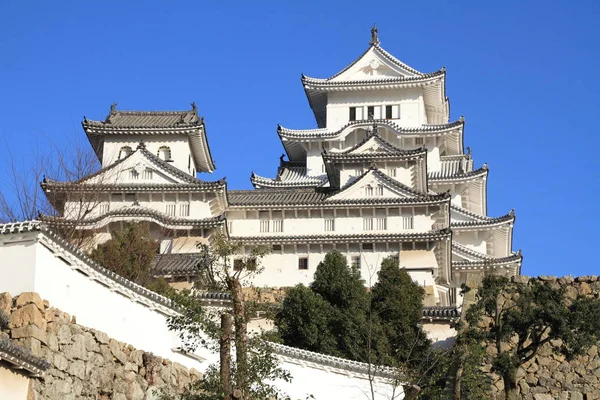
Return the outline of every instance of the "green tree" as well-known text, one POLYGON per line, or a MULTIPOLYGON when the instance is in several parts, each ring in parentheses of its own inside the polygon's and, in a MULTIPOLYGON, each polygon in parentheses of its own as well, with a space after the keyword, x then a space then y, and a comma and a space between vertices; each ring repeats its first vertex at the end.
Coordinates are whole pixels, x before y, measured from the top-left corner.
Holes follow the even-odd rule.
POLYGON ((158 244, 156 241, 151 239, 148 225, 143 223, 128 223, 123 231, 113 231, 111 239, 100 245, 91 252, 90 257, 101 265, 127 279, 135 282, 144 285, 151 280, 151 272, 152 262, 157 252, 158 244))
POLYGON ((382 263, 377 282, 372 289, 371 305, 374 313, 378 319, 383 335, 378 335, 379 340, 387 340, 387 345, 379 348, 387 348, 388 354, 381 354, 380 359, 387 364, 403 364, 416 365, 422 360, 424 355, 429 349, 431 345, 420 325, 422 314, 422 304, 424 293, 424 289, 414 282, 406 270, 400 268, 397 258, 385 258, 382 263))
POLYGON ((476 294, 476 303, 467 310, 466 320, 469 325, 465 334, 473 340, 495 346, 495 352, 491 357, 493 369, 503 378, 506 396, 508 400, 518 399, 517 380, 517 369, 535 356, 543 345, 554 339, 561 343, 556 349, 570 358, 582 353, 600 338, 600 300, 578 296, 574 299, 568 298, 564 287, 534 279, 524 282, 497 276, 486 276, 476 294))
MULTIPOLYGON (((169 328, 177 331, 184 344, 184 350, 193 351, 200 345, 207 346, 220 354, 219 364, 211 366, 205 373, 204 379, 191 386, 189 392, 179 398, 186 400, 262 400, 268 398, 281 398, 281 394, 277 388, 270 383, 277 379, 290 380, 289 374, 278 367, 278 362, 269 344, 257 336, 248 336, 247 325, 249 317, 247 304, 242 291, 242 284, 255 274, 261 272, 260 260, 268 249, 261 247, 248 247, 240 243, 229 241, 223 234, 215 233, 211 238, 211 246, 201 245, 201 257, 204 273, 198 289, 209 288, 230 293, 232 300, 232 308, 204 308, 191 290, 176 294, 172 297, 181 307, 181 315, 169 318, 169 328), (231 358, 232 344, 235 348, 235 358, 231 358)), ((174 398, 171 394, 165 398, 174 398)))

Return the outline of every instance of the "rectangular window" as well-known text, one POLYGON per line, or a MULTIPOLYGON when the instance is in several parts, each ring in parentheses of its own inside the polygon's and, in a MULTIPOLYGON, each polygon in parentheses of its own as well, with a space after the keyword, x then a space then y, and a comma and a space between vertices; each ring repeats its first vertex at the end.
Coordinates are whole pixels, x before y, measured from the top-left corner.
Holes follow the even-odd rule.
POLYGON ((378 185, 376 188, 376 196, 382 197, 384 192, 383 187, 382 185, 378 185))
POLYGON ((282 245, 273 245, 272 247, 272 251, 274 252, 278 252, 282 251, 282 245))
POLYGON ((261 220, 260 223, 260 232, 269 232, 270 221, 268 220, 261 220))
POLYGON ((101 203, 99 209, 99 214, 104 214, 109 212, 110 208, 110 207, 109 203, 101 203))
POLYGON ((385 217, 378 217, 377 220, 377 230, 387 230, 387 218, 385 217))
POLYGON ((131 180, 135 180, 139 179, 139 174, 135 169, 131 169, 130 172, 130 178, 131 180))
POLYGON ((176 214, 176 204, 167 204, 166 207, 166 214, 170 216, 175 216, 176 214))
POLYGON ((246 265, 246 269, 249 271, 256 271, 257 267, 257 262, 256 258, 251 258, 247 260, 246 265))
POLYGON ((373 120, 375 116, 375 107, 373 106, 368 106, 367 109, 367 119, 369 120, 373 120))
POLYGON ((365 251, 373 251, 374 248, 373 243, 363 243, 362 246, 362 250, 365 251))
POLYGON ((415 139, 415 145, 423 145, 424 143, 424 138, 422 137, 418 137, 416 138, 415 139))
POLYGON ((362 175, 362 169, 355 169, 354 172, 354 176, 358 177, 358 176, 362 175))
POLYGON ((333 218, 329 218, 324 220, 324 230, 327 231, 334 231, 335 229, 335 221, 333 218))
POLYGON ((357 118, 356 107, 350 107, 349 110, 349 121, 356 121, 357 118))
POLYGON ((361 257, 359 256, 352 256, 351 259, 351 266, 352 270, 356 272, 360 271, 361 265, 361 257))
POLYGON ((228 224, 228 230, 230 234, 233 233, 233 222, 229 221, 228 224))
POLYGON ((373 230, 373 218, 363 218, 363 230, 368 231, 373 230))
POLYGON ((189 216, 190 214, 190 207, 189 203, 184 203, 179 205, 179 215, 182 216, 189 216))
POLYGON ((411 216, 403 216, 402 219, 402 229, 407 230, 412 230, 414 225, 413 217, 411 216))
POLYGON ((273 220, 273 232, 283 232, 283 220, 273 220))
POLYGON ((152 180, 153 176, 153 171, 148 169, 143 171, 143 179, 146 180, 152 180))
POLYGON ((386 115, 386 119, 392 119, 392 107, 391 105, 387 105, 385 108, 386 115))
POLYGON ((373 187, 371 186, 366 186, 365 189, 365 196, 368 197, 372 197, 373 195, 373 187))
POLYGON ((308 258, 306 257, 301 257, 299 258, 298 259, 298 269, 301 270, 308 270, 308 258))
POLYGON ((397 176, 397 172, 396 168, 389 168, 388 171, 388 175, 391 177, 395 178, 397 176))

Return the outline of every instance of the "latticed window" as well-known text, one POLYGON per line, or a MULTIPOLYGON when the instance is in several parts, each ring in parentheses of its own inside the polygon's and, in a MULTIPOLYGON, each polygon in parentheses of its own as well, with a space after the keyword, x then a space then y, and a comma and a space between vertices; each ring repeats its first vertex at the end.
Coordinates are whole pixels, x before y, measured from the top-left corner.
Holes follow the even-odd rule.
POLYGON ((369 185, 365 186, 365 196, 368 197, 372 197, 373 195, 373 187, 369 185))
POLYGON ((376 220, 377 230, 387 230, 387 218, 385 217, 378 217, 376 220))
POLYGON ((167 161, 171 160, 171 151, 169 147, 167 146, 161 146, 158 150, 158 154, 157 154, 160 159, 167 161))
POLYGON ((302 257, 298 258, 298 269, 301 270, 308 270, 308 257, 302 257))
POLYGON ((190 204, 188 203, 184 203, 179 205, 179 215, 182 216, 189 216, 190 214, 190 204))
POLYGON ((166 204, 166 214, 170 216, 175 216, 176 214, 176 204, 166 204))
POLYGON ((153 170, 149 169, 147 169, 143 171, 143 179, 146 180, 151 180, 153 177, 153 170))
POLYGON ((260 223, 260 232, 269 232, 270 222, 269 220, 261 220, 260 223))
POLYGON ((138 171, 134 169, 131 169, 129 175, 131 180, 138 180, 140 175, 138 171))
POLYGON ((383 185, 377 185, 375 193, 376 193, 376 196, 382 197, 384 193, 384 190, 383 185))
POLYGON ((424 143, 424 138, 422 137, 418 137, 416 138, 415 139, 415 145, 423 145, 424 143))
POLYGON ((324 220, 324 230, 327 231, 334 231, 335 229, 335 220, 332 218, 328 218, 324 220))
POLYGON ((402 220, 402 229, 409 230, 414 229, 414 221, 413 216, 403 216, 401 220, 402 220))
POLYGON ((279 219, 277 220, 273 220, 273 232, 283 232, 283 220, 279 219))
POLYGON ((389 168, 388 171, 388 175, 391 177, 395 178, 397 176, 397 172, 396 168, 389 168))
POLYGON ((99 213, 102 214, 108 213, 110 209, 110 207, 109 203, 101 203, 99 206, 99 213))
POLYGON ((363 218, 363 230, 368 231, 373 230, 373 218, 363 218))

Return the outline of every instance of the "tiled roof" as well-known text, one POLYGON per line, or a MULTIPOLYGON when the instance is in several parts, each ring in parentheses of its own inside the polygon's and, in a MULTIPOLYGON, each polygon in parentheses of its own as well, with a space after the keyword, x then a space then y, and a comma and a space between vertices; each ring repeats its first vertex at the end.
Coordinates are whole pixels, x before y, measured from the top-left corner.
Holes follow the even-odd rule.
POLYGON ((290 166, 284 165, 278 169, 278 172, 276 178, 268 178, 257 175, 253 172, 251 176, 251 182, 256 187, 265 187, 269 188, 286 187, 310 187, 321 186, 327 182, 327 175, 315 176, 307 176, 307 171, 306 166, 290 166))
POLYGON ((487 176, 489 170, 486 163, 482 167, 476 170, 467 172, 459 172, 452 174, 444 174, 440 172, 436 171, 432 172, 428 172, 428 179, 431 181, 459 181, 469 179, 476 177, 482 177, 487 176))
POLYGON ((259 244, 264 243, 286 244, 301 243, 353 243, 376 242, 385 242, 394 241, 411 242, 427 240, 439 240, 448 239, 451 235, 450 229, 442 229, 433 231, 414 233, 398 233, 386 232, 372 233, 350 234, 319 234, 297 235, 282 235, 246 236, 248 237, 231 235, 231 239, 245 243, 259 244))
POLYGON ((443 133, 464 125, 464 119, 460 119, 451 123, 439 125, 422 125, 418 127, 403 127, 399 125, 392 120, 380 119, 374 120, 363 120, 351 121, 340 128, 336 130, 331 130, 326 128, 303 130, 297 130, 285 128, 279 125, 278 128, 278 133, 280 137, 290 139, 303 140, 334 138, 340 135, 346 130, 350 128, 364 126, 370 127, 374 124, 388 127, 400 134, 419 135, 438 134, 443 133))
POLYGON ((137 128, 137 127, 150 128, 183 127, 203 125, 203 120, 198 116, 197 109, 194 104, 192 110, 180 111, 126 111, 116 110, 116 104, 112 104, 110 113, 104 121, 84 120, 83 124, 87 126, 118 127, 137 128))
POLYGON ((60 182, 45 178, 41 185, 43 189, 66 189, 71 188, 75 185, 85 185, 94 190, 99 190, 104 187, 107 190, 112 190, 116 187, 121 188, 126 188, 131 187, 140 190, 149 190, 163 188, 167 189, 171 187, 177 186, 182 189, 187 188, 187 190, 192 189, 192 186, 188 186, 183 184, 124 184, 85 184, 85 182, 110 170, 114 169, 139 151, 152 163, 159 168, 166 171, 182 180, 186 183, 193 186, 194 190, 204 190, 217 189, 226 187, 226 182, 224 178, 217 181, 210 182, 198 179, 184 172, 158 157, 146 149, 145 143, 140 142, 135 151, 116 161, 112 164, 78 180, 73 182, 60 182))
POLYGON ((456 307, 448 306, 449 307, 443 306, 434 306, 430 307, 423 307, 422 313, 423 315, 423 319, 440 320, 449 320, 456 319, 460 317, 460 313, 456 307))
POLYGON ((175 226, 184 226, 208 228, 216 227, 225 223, 225 215, 220 215, 209 218, 197 219, 189 218, 173 217, 156 210, 140 206, 133 205, 110 211, 102 215, 95 217, 78 221, 69 220, 62 217, 49 216, 45 215, 40 215, 40 220, 46 222, 51 225, 70 225, 75 223, 79 226, 96 224, 112 217, 136 217, 149 218, 166 225, 175 226))
POLYGON ((295 360, 315 363, 333 368, 356 373, 369 374, 388 379, 396 379, 400 376, 397 370, 389 367, 375 366, 374 365, 350 360, 314 352, 274 343, 268 343, 272 348, 274 353, 278 355, 291 358, 295 360))
POLYGON ((451 228, 455 229, 466 228, 486 227, 503 224, 509 222, 515 222, 515 214, 513 209, 508 214, 498 217, 486 217, 485 220, 479 219, 472 221, 455 221, 451 222, 451 228))
POLYGON ((207 138, 204 120, 198 116, 196 107, 192 102, 193 110, 185 111, 119 111, 115 109, 116 104, 111 105, 111 112, 105 121, 96 121, 84 119, 82 125, 87 136, 99 159, 102 159, 103 145, 103 136, 108 135, 135 135, 139 136, 152 135, 165 135, 169 134, 184 135, 188 137, 195 165, 198 171, 212 172, 215 168, 207 138))
POLYGON ((370 86, 386 84, 414 84, 423 83, 436 78, 444 77, 446 73, 442 68, 441 70, 419 76, 411 77, 401 76, 403 77, 390 77, 378 79, 370 79, 346 81, 338 81, 327 79, 314 78, 302 75, 302 82, 305 88, 315 89, 339 86, 349 87, 347 86, 370 86))
POLYGON ((33 355, 30 351, 11 340, 11 339, 0 337, 0 360, 12 364, 18 368, 21 368, 26 370, 35 376, 41 375, 50 367, 50 363, 33 355))
POLYGON ((521 250, 506 257, 493 257, 483 253, 479 252, 459 243, 452 241, 452 249, 453 253, 461 254, 468 257, 474 258, 476 260, 460 260, 451 262, 453 267, 462 267, 469 268, 480 267, 510 264, 522 262, 522 255, 521 250))
POLYGON ((154 275, 163 276, 167 275, 172 276, 183 276, 194 275, 198 273, 201 253, 172 253, 170 254, 160 254, 155 256, 152 263, 152 272, 154 275))

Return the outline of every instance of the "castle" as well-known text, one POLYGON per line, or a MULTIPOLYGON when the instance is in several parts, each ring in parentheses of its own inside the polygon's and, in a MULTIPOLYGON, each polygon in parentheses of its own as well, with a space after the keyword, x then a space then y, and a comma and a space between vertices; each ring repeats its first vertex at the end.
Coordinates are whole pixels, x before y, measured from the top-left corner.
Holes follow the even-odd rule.
POLYGON ((475 165, 470 148, 464 149, 465 118, 450 122, 449 101, 445 89, 446 69, 425 74, 403 63, 382 48, 374 26, 368 49, 339 73, 325 79, 302 76, 303 86, 318 128, 301 130, 278 126, 277 132, 288 158, 281 157, 275 178, 251 175, 254 190, 228 190, 225 179, 208 182, 196 178, 196 173, 215 171, 204 123, 194 103, 187 111, 121 111, 113 105, 105 121, 84 120, 82 126, 103 167, 100 171, 75 182, 44 181, 42 187, 61 216, 41 216, 45 223, 52 226, 73 226, 89 239, 88 247, 109 239, 111 231, 121 229, 125 221, 147 221, 161 245, 156 272, 174 282, 192 281, 198 269, 198 243, 207 243, 217 230, 249 246, 268 244, 273 250, 262 260, 263 270, 253 279, 256 286, 283 287, 310 283, 316 268, 327 252, 335 249, 346 255, 350 265, 371 283, 383 258, 393 256, 426 291, 425 306, 458 307, 462 302, 457 290, 472 274, 493 273, 511 276, 520 274, 522 253, 512 251, 514 212, 498 217, 487 216, 487 164, 475 165))

